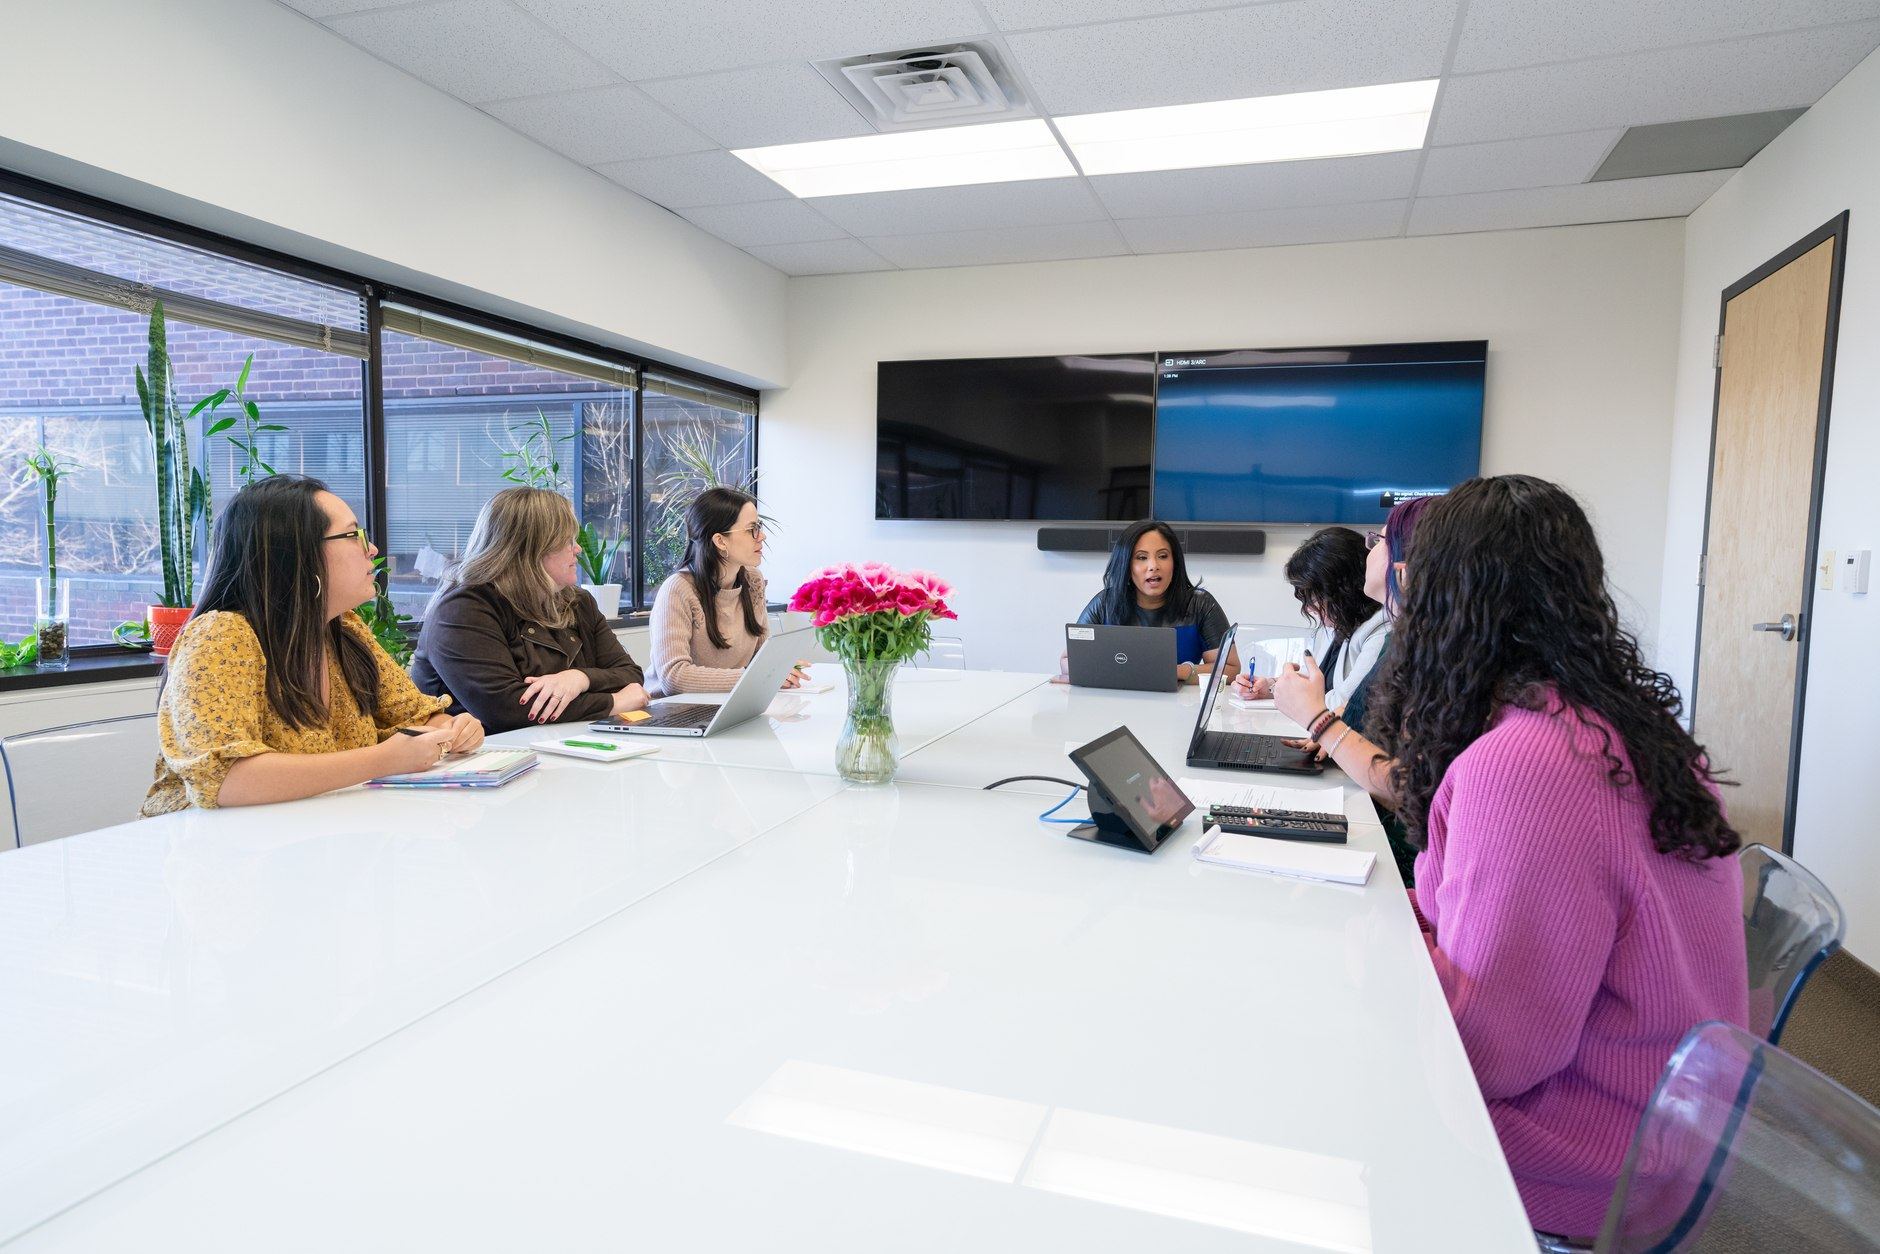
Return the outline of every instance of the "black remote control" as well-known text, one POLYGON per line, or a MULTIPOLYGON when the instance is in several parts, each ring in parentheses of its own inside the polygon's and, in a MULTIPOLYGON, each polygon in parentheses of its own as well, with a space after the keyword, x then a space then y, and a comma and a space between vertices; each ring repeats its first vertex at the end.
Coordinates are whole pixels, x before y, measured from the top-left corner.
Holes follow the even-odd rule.
POLYGON ((1348 823, 1345 818, 1307 812, 1215 805, 1210 808, 1207 822, 1227 832, 1275 838, 1328 843, 1348 843, 1348 823))

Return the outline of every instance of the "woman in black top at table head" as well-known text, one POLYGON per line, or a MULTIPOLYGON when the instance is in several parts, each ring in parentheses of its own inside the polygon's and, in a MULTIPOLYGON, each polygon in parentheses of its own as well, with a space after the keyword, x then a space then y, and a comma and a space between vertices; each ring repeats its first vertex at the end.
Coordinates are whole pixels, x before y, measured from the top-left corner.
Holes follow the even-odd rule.
MULTIPOLYGON (((1189 628, 1194 641, 1186 650, 1178 649, 1177 678, 1188 683, 1214 666, 1231 623, 1213 596, 1190 580, 1180 542, 1171 526, 1156 520, 1146 520, 1131 527, 1112 550, 1105 573, 1103 589, 1087 604, 1076 621, 1081 624, 1189 628)), ((1238 668, 1237 658, 1226 659, 1226 675, 1231 678, 1238 668)), ((1067 662, 1061 658, 1060 679, 1065 679, 1067 662)))

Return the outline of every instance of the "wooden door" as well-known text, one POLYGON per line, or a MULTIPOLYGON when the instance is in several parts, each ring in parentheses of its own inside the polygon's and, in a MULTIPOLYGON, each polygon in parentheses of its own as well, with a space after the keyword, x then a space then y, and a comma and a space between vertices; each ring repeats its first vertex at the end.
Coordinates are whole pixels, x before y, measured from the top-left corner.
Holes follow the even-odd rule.
POLYGON ((1691 695, 1694 732, 1717 766, 1738 786, 1726 790, 1725 801, 1734 826, 1748 839, 1787 849, 1791 827, 1821 473, 1845 223, 1844 216, 1724 292, 1695 676, 1691 695))

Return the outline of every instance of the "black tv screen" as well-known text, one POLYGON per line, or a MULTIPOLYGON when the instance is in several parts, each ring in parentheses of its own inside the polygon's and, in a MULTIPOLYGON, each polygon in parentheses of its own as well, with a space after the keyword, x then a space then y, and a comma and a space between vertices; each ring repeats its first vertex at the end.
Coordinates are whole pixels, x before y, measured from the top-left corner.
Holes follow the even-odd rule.
POLYGON ((882 362, 878 365, 876 517, 880 519, 1028 519, 1054 521, 1105 521, 1146 517, 1150 504, 1155 356, 1149 353, 882 362))
POLYGON ((1396 499, 1444 491, 1479 472, 1487 344, 1484 340, 1333 348, 1163 353, 1158 372, 1153 505, 1157 516, 1173 521, 1290 524, 1381 522, 1396 499))

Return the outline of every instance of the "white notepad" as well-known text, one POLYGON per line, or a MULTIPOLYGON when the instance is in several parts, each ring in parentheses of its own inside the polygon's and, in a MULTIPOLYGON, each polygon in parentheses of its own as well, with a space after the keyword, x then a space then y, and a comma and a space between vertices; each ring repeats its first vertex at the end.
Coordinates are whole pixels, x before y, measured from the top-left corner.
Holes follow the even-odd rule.
POLYGON ((1195 846, 1194 855, 1197 860, 1223 866, 1297 878, 1358 885, 1367 881, 1377 857, 1373 852, 1224 832, 1216 828, 1195 846))

